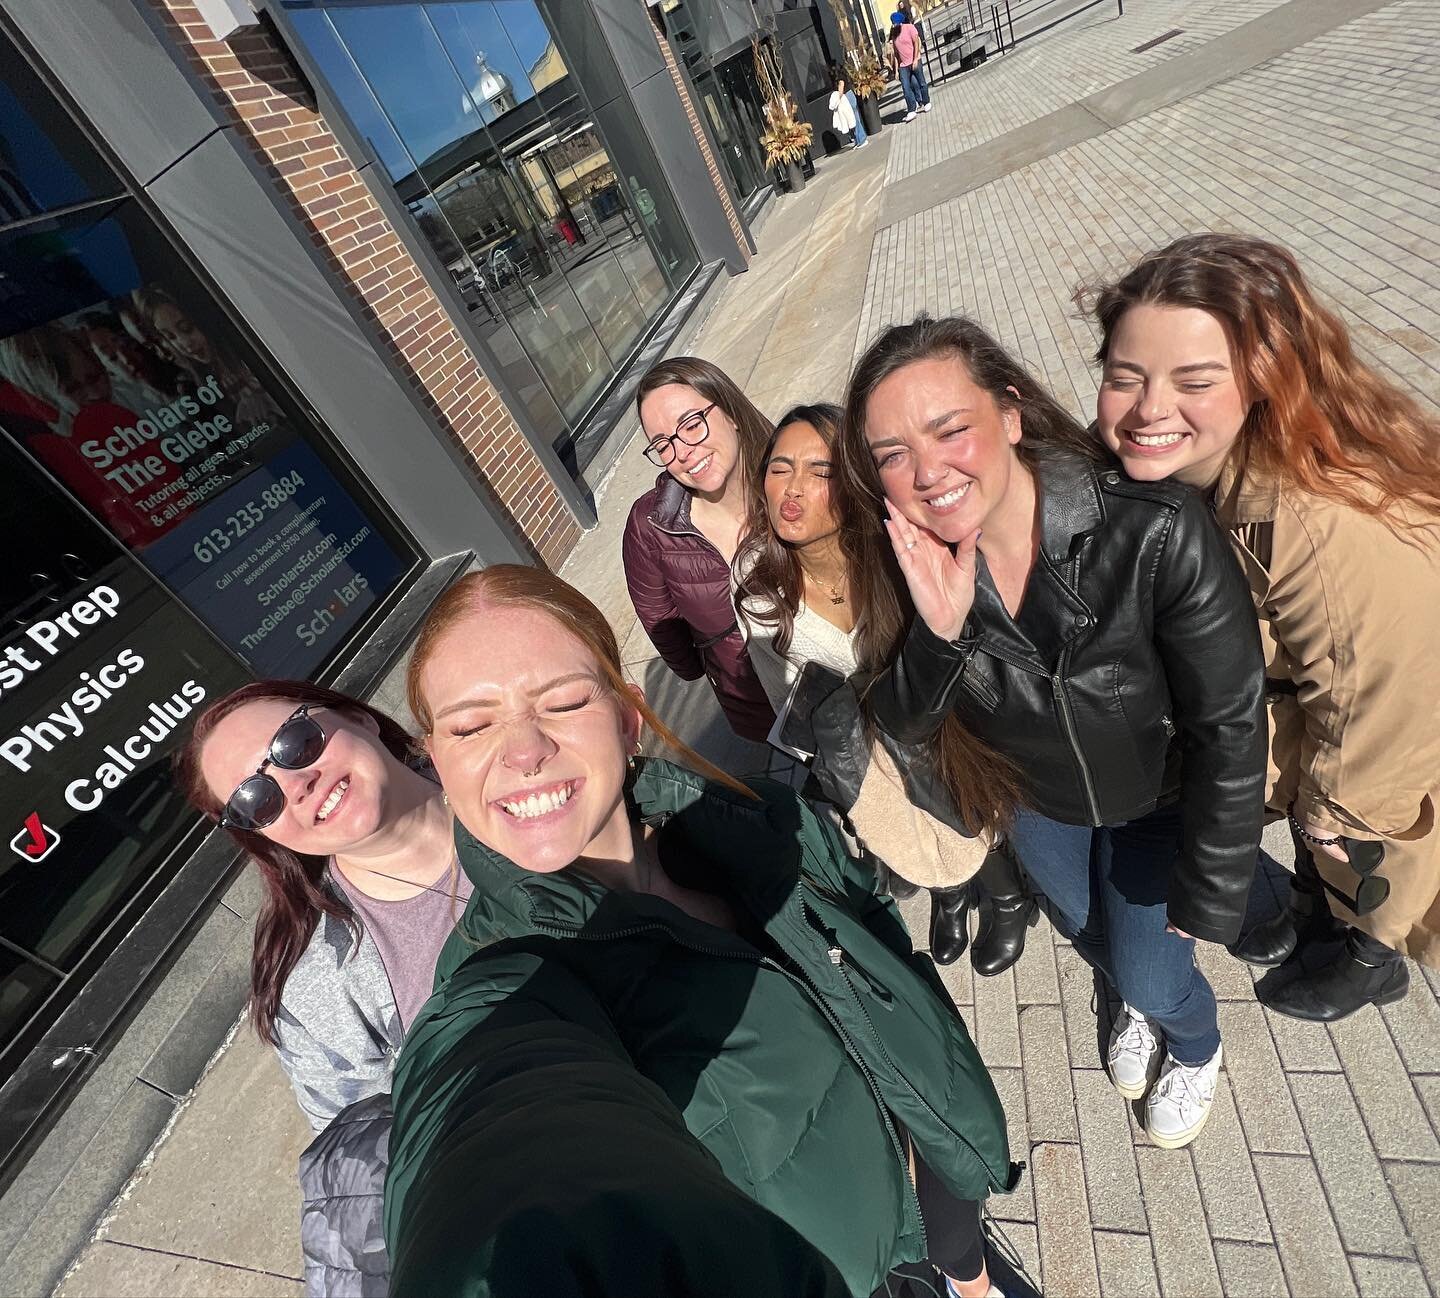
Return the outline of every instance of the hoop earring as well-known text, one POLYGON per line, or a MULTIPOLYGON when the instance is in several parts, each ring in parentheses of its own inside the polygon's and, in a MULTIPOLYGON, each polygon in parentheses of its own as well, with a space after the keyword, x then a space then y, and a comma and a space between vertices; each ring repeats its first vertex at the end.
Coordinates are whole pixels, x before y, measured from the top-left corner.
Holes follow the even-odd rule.
POLYGON ((636 758, 642 753, 643 745, 641 741, 637 740, 633 751, 627 760, 627 765, 632 771, 636 765, 636 758))

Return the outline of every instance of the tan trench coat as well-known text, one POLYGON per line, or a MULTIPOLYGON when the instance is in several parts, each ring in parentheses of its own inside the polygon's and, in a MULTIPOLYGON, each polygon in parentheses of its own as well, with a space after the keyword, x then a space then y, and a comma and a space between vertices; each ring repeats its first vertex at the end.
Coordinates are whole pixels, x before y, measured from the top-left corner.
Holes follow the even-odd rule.
MULTIPOLYGON (((1336 916, 1427 965, 1440 968, 1440 830, 1435 822, 1440 793, 1440 531, 1412 515, 1401 527, 1411 544, 1380 519, 1228 466, 1216 489, 1216 515, 1232 536, 1259 611, 1269 678, 1292 682, 1296 691, 1272 702, 1269 804, 1272 810, 1314 820, 1331 832, 1362 840, 1384 840, 1386 855, 1380 871, 1392 884, 1388 901, 1360 918, 1330 895, 1336 916)), ((1344 863, 1318 853, 1315 861, 1323 877, 1352 897, 1358 876, 1344 863)))

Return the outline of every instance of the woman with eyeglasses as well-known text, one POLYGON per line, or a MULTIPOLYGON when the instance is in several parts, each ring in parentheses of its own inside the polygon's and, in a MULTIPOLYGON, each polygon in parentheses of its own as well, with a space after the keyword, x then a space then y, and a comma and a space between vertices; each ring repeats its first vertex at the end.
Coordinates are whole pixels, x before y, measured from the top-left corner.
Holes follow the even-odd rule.
POLYGON ((637 395, 637 409, 646 442, 644 454, 661 470, 654 487, 633 504, 624 533, 623 559, 628 589, 641 624, 668 668, 685 681, 707 677, 731 729, 744 738, 764 742, 776 720, 765 690, 751 663, 731 598, 731 567, 747 517, 746 473, 764 457, 773 426, 726 374, 711 362, 687 356, 662 360, 642 378, 637 395))

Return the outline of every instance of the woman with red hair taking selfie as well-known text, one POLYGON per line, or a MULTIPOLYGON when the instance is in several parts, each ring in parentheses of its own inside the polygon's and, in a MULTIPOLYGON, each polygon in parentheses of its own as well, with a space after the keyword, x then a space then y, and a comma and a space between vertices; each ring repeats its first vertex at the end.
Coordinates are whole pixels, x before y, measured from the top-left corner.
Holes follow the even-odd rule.
MULTIPOLYGON (((946 1292, 964 1298, 993 1294, 981 1228, 982 1200, 1015 1184, 998 1097, 964 1024, 927 957, 913 952, 894 905, 876 893, 873 870, 850 857, 838 832, 788 787, 759 777, 741 784, 682 747, 623 673, 616 637, 598 608, 559 578, 538 568, 498 565, 460 579, 433 607, 411 657, 407 693, 456 819, 456 850, 475 891, 437 967, 437 991, 407 1038, 396 1073, 386 1213, 395 1292, 492 1292, 500 1253, 472 1247, 472 1203, 491 1175, 472 1091, 514 1045, 552 1036, 585 1041, 620 1074, 643 1079, 739 1189, 820 1251, 855 1295, 946 1292), (646 728, 687 764, 639 755, 646 728)), ((595 1268, 628 1294, 756 1294, 799 1289, 735 1284, 728 1272, 754 1263, 744 1242, 687 1277, 679 1263, 665 1287, 624 1279, 644 1213, 560 1212, 553 1239, 519 1264, 522 1294, 555 1293, 547 1278, 572 1245, 601 1247, 611 1264, 595 1268)), ((575 1186, 584 1201, 630 1153, 618 1128, 599 1122, 578 1135, 601 1176, 575 1186)), ((546 1046, 531 1072, 504 1067, 518 1095, 543 1100, 546 1046)), ((513 1165, 528 1169, 534 1151, 517 1145, 513 1165)))
POLYGON ((1328 1021, 1403 997, 1410 983, 1404 957, 1440 966, 1440 833, 1434 821, 1440 786, 1440 654, 1440 421, 1357 358, 1342 320, 1317 301, 1290 252, 1259 238, 1200 233, 1149 254, 1117 282, 1098 291, 1093 309, 1102 331, 1098 432, 1134 480, 1175 479, 1207 493, 1249 580, 1265 641, 1271 717, 1271 811, 1288 816, 1297 846, 1296 870, 1285 911, 1243 936, 1234 953, 1255 965, 1280 965, 1305 948, 1345 939, 1332 960, 1260 995, 1269 1007, 1297 1018, 1328 1021))

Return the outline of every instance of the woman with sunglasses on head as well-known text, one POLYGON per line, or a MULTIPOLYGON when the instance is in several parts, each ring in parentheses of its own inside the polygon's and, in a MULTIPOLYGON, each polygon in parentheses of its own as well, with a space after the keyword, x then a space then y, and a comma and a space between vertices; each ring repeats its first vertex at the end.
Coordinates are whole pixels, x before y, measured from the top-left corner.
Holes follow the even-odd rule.
MULTIPOLYGON (((463 578, 435 604, 409 663, 408 695, 457 820, 456 847, 475 891, 437 973, 437 991, 407 1040, 398 1069, 385 1221, 393 1254, 417 1277, 443 1266, 466 1222, 459 1203, 478 1170, 466 1149, 467 1079, 492 1071, 505 1044, 558 1025, 611 1038, 618 1061, 647 1079, 738 1188, 803 1235, 842 1273, 852 1294, 991 1294, 980 1217, 985 1196, 1015 1184, 998 1097, 964 1025, 928 958, 913 953, 894 905, 876 893, 873 872, 850 857, 838 832, 788 787, 760 777, 741 784, 682 747, 623 673, 615 635, 597 608, 559 578, 538 568, 498 565, 463 578), (688 765, 637 755, 645 726, 688 765), (918 1267, 928 1288, 900 1289, 895 1267, 918 1267)), ((711 1286, 672 1285, 665 1293, 730 1293, 726 1257, 712 1256, 711 1286)), ((490 1258, 473 1255, 463 1292, 488 1292, 490 1258)), ((619 1133, 602 1127, 588 1136, 600 1166, 619 1133)), ((624 1259, 623 1228, 613 1242, 624 1259)))
POLYGON ((731 598, 731 567, 746 520, 746 474, 761 458, 773 430, 769 422, 720 368, 705 360, 680 356, 659 362, 641 379, 636 406, 646 441, 645 455, 662 470, 653 488, 634 502, 625 528, 622 552, 628 589, 641 624, 669 669, 686 681, 707 677, 731 729, 744 738, 764 742, 775 722, 774 712, 750 661, 731 598))
POLYGON ((1296 869, 1286 910, 1247 934, 1234 953, 1257 966, 1279 965, 1299 950, 1345 938, 1338 953, 1314 971, 1260 992, 1268 1007, 1301 1019, 1335 1021, 1367 1005, 1399 1000, 1410 985, 1404 956, 1440 968, 1440 725, 1435 704, 1440 688, 1440 420, 1359 360, 1343 322, 1316 299, 1292 254, 1275 244, 1239 235, 1198 233, 1150 254, 1095 297, 1093 311, 1102 329, 1098 432, 1131 477, 1146 483, 1171 478, 1204 492, 1230 536, 1249 583, 1265 643, 1271 711, 1271 810, 1288 817, 1297 843, 1296 869))
POLYGON ((838 459, 849 557, 873 638, 860 657, 880 670, 870 695, 878 725, 904 741, 929 741, 940 758, 969 731, 1009 760, 1025 800, 1009 834, 1020 861, 1080 949, 1126 1002, 1106 1051, 1111 1081, 1128 1100, 1145 1097, 1144 1126, 1156 1145, 1179 1148, 1195 1138, 1209 1116, 1222 1057, 1216 999, 1195 961, 1195 939, 1231 943, 1239 933, 1259 846, 1264 774, 1263 673, 1253 610, 1226 542, 1200 499, 1181 487, 1132 483, 1105 461, 1103 450, 993 338, 971 320, 923 318, 888 330, 871 345, 852 377, 838 459), (893 551, 910 601, 888 587, 882 546, 893 551))
POLYGON ((176 761, 176 780, 192 805, 221 824, 257 864, 265 889, 252 955, 250 1015, 259 1036, 274 1047, 306 1117, 320 1136, 301 1161, 301 1181, 307 1200, 303 1229, 308 1293, 359 1293, 363 1278, 384 1277, 386 1262, 374 1227, 385 1168, 383 1141, 394 1062, 407 1030, 432 989, 437 958, 469 894, 470 884, 455 862, 451 815, 413 740, 395 721, 357 699, 305 682, 274 680, 250 683, 216 701, 199 717, 176 761), (335 1205, 328 1167, 345 1165, 355 1199, 335 1205), (358 1164, 375 1196, 366 1216, 358 1164))
MULTIPOLYGON (((783 711, 802 668, 813 661, 843 679, 857 672, 856 644, 859 634, 838 520, 831 502, 834 449, 844 412, 836 405, 821 403, 794 407, 781 418, 765 455, 751 477, 747 533, 736 559, 736 603, 753 662, 778 714, 783 711)), ((1038 912, 1005 848, 963 853, 943 828, 924 823, 916 826, 917 849, 935 840, 946 843, 945 854, 917 851, 904 856, 881 850, 878 837, 870 844, 890 875, 926 886, 931 895, 930 954, 937 964, 948 965, 961 957, 969 944, 968 915, 979 887, 983 919, 970 957, 977 972, 991 977, 1012 966, 1023 952, 1026 930, 1038 912)), ((859 779, 886 830, 913 824, 914 815, 881 772, 862 771, 846 756, 847 790, 859 779)), ((894 833, 886 842, 906 841, 894 833)))

